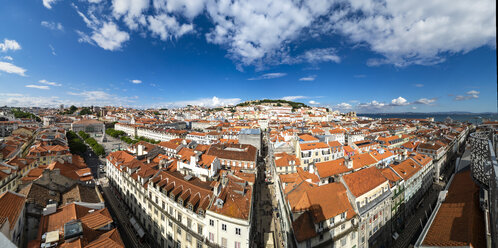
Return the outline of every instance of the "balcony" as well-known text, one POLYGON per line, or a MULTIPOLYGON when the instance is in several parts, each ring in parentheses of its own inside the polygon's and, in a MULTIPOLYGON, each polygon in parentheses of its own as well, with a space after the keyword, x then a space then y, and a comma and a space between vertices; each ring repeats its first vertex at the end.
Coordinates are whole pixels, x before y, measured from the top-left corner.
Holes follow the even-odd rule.
POLYGON ((387 190, 377 197, 371 201, 368 201, 365 205, 361 206, 360 205, 358 202, 357 205, 360 215, 362 215, 378 204, 380 203, 387 198, 391 196, 391 191, 389 190, 387 190))

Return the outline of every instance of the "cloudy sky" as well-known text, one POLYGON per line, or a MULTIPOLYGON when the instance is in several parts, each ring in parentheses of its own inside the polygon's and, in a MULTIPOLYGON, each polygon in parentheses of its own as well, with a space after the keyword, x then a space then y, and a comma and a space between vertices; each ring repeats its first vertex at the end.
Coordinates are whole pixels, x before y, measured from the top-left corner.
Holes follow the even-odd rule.
POLYGON ((364 112, 496 111, 496 3, 492 0, 450 0, 428 1, 396 0, 312 0, 306 1, 284 0, 57 0, 17 1, 1 0, 0 24, 0 105, 19 106, 57 106, 61 104, 130 106, 137 107, 174 107, 189 104, 216 106, 263 98, 295 100, 313 105, 329 106, 334 109, 364 112))

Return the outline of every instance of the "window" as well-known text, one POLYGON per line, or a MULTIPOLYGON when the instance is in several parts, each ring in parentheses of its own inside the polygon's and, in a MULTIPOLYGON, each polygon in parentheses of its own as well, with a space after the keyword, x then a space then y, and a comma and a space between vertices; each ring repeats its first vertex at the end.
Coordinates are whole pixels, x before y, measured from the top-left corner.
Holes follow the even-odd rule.
POLYGON ((222 230, 225 231, 226 231, 226 224, 222 224, 222 230))
POLYGON ((198 226, 198 234, 202 235, 203 231, 203 225, 202 227, 199 223, 198 226))
POLYGON ((323 239, 323 234, 320 234, 319 239, 321 242, 323 239))
POLYGON ((192 225, 192 220, 189 218, 187 218, 187 226, 190 230, 192 225))
POLYGON ((199 248, 202 248, 202 242, 201 241, 197 241, 197 246, 195 247, 199 248))
POLYGON ((210 226, 214 226, 214 220, 211 219, 209 220, 210 226))
POLYGON ((240 242, 235 241, 235 248, 240 248, 241 246, 240 242))
POLYGON ((346 212, 345 212, 341 214, 341 219, 345 219, 346 217, 346 212))
POLYGON ((341 239, 341 246, 345 246, 346 244, 346 240, 347 242, 346 237, 345 237, 341 239))
POLYGON ((341 230, 344 230, 345 228, 345 224, 342 224, 341 226, 341 230))
POLYGON ((214 242, 214 234, 210 232, 209 234, 209 238, 210 242, 214 242))
POLYGON ((235 232, 237 235, 241 235, 241 229, 239 228, 235 228, 235 232))
POLYGON ((186 233, 186 239, 190 244, 192 239, 192 238, 190 234, 188 233, 186 233))
POLYGON ((171 228, 173 225, 173 224, 171 220, 168 220, 168 224, 171 228))
POLYGON ((181 213, 178 213, 178 221, 181 222, 182 222, 182 217, 181 213))
POLYGON ((178 225, 177 227, 177 231, 180 236, 182 232, 182 231, 181 227, 178 225))
POLYGON ((222 242, 221 247, 223 248, 227 248, 227 239, 226 238, 222 238, 222 240, 221 244, 222 242))
POLYGON ((356 234, 355 236, 355 232, 352 232, 351 235, 351 240, 354 241, 356 234))

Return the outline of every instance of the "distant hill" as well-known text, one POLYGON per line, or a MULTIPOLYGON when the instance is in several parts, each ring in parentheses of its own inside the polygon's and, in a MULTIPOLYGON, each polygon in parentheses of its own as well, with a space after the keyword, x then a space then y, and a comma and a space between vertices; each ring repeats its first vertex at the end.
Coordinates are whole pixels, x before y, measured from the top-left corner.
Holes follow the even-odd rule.
POLYGON ((294 109, 297 109, 305 107, 309 107, 309 106, 305 104, 300 102, 296 102, 279 99, 276 100, 272 99, 262 99, 264 100, 260 100, 248 101, 237 104, 236 106, 242 106, 259 105, 263 105, 282 106, 290 106, 294 109))

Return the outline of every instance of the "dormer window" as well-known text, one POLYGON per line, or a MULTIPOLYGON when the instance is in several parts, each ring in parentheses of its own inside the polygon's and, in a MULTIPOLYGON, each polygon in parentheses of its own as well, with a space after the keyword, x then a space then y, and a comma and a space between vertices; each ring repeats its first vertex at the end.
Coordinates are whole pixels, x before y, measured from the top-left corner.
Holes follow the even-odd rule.
POLYGON ((188 209, 191 211, 193 211, 193 205, 189 203, 188 205, 188 209))
POLYGON ((178 201, 180 205, 183 205, 183 200, 180 198, 178 201))

